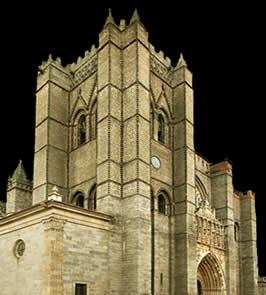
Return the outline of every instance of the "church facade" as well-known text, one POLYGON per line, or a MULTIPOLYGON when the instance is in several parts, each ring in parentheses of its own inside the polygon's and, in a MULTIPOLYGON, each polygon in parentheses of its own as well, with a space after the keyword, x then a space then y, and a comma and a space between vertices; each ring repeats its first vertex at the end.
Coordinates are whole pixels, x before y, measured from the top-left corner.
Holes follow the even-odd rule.
POLYGON ((232 183, 232 165, 227 161, 211 164, 197 154, 194 148, 194 125, 192 76, 182 55, 174 68, 162 52, 157 53, 148 40, 148 34, 136 10, 128 24, 123 20, 116 24, 110 11, 99 37, 99 47, 94 46, 73 64, 62 67, 60 57, 55 60, 50 56, 39 68, 36 93, 36 114, 33 181, 29 180, 20 161, 16 170, 8 181, 6 210, 0 214, 0 259, 3 266, 0 270, 1 294, 41 295, 106 295, 139 294, 143 295, 198 294, 245 295, 266 294, 264 281, 258 278, 256 236, 255 194, 251 191, 244 193, 235 192, 232 183))

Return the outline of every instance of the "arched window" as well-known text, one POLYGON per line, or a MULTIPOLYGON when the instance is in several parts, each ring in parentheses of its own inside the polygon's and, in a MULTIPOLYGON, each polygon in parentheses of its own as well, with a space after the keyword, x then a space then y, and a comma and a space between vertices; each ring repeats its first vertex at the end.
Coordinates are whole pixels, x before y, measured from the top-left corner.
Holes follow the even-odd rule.
POLYGON ((84 208, 84 203, 85 199, 83 194, 81 192, 77 192, 73 197, 72 199, 72 203, 77 206, 83 208, 84 208))
POLYGON ((92 140, 96 139, 97 131, 97 105, 96 101, 95 101, 92 107, 90 117, 90 140, 92 140))
POLYGON ((94 185, 89 194, 88 207, 89 210, 96 210, 97 206, 97 202, 96 189, 96 185, 94 185))
POLYGON ((86 142, 86 119, 85 115, 83 115, 79 118, 78 125, 78 145, 80 145, 86 142))
POLYGON ((76 204, 78 207, 82 207, 83 209, 84 205, 84 196, 83 195, 79 195, 76 200, 76 204))
POLYGON ((154 111, 152 103, 150 105, 150 115, 151 127, 151 131, 152 139, 154 139, 154 111))
POLYGON ((166 212, 166 205, 165 198, 161 193, 158 197, 158 212, 162 214, 165 214, 166 212))
POLYGON ((162 142, 160 143, 165 143, 165 124, 164 117, 160 114, 159 113, 158 120, 158 141, 162 142))
POLYGON ((239 224, 236 222, 235 221, 234 228, 234 240, 238 242, 239 240, 239 224))

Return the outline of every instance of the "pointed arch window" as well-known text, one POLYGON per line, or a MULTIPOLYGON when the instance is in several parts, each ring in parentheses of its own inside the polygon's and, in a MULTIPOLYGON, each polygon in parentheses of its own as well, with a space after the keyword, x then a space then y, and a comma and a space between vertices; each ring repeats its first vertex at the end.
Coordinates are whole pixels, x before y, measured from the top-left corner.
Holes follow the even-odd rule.
POLYGON ((84 144, 86 141, 86 119, 85 115, 81 115, 78 122, 78 145, 84 144))
POLYGON ((158 141, 162 143, 165 143, 165 122, 164 117, 160 114, 159 113, 158 120, 158 141))

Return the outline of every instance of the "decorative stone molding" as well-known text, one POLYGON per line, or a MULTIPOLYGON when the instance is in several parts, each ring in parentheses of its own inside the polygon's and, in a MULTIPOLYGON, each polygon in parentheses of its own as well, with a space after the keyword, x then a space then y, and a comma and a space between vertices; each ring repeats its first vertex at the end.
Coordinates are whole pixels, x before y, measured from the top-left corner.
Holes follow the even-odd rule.
POLYGON ((71 72, 74 86, 80 83, 93 74, 97 69, 97 56, 95 55, 94 57, 87 62, 80 66, 75 72, 71 72))
POLYGON ((47 231, 63 231, 64 229, 64 227, 65 221, 54 217, 55 216, 52 216, 48 218, 42 221, 42 222, 44 226, 44 230, 47 231))
POLYGON ((212 247, 224 250, 224 226, 220 221, 216 219, 215 213, 215 209, 211 207, 207 199, 206 200, 202 200, 199 207, 196 212, 197 234, 197 239, 198 243, 200 243, 210 247, 212 247))
POLYGON ((159 62, 155 57, 151 56, 150 63, 151 71, 153 72, 168 83, 170 86, 173 79, 173 72, 168 69, 170 68, 168 68, 159 62))
POLYGON ((48 200, 53 200, 57 201, 62 202, 63 197, 59 192, 59 190, 57 186, 54 186, 52 189, 52 191, 50 195, 48 196, 48 200))

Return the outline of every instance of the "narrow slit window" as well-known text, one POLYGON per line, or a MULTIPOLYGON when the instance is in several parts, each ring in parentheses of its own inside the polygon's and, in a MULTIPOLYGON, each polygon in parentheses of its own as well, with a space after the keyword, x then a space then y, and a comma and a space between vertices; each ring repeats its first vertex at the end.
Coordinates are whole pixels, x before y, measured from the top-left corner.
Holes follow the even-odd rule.
POLYGON ((82 115, 79 120, 78 127, 78 144, 80 145, 85 143, 86 141, 86 119, 84 115, 82 115))
POLYGON ((96 190, 96 186, 94 186, 90 192, 89 197, 88 209, 91 210, 96 210, 97 208, 97 199, 96 190))
POLYGON ((234 238, 237 243, 239 240, 239 224, 236 222, 234 225, 234 238))
POLYGON ((164 196, 161 194, 158 196, 158 209, 159 213, 164 214, 165 214, 166 210, 166 205, 164 196))
POLYGON ((165 143, 165 122, 163 116, 160 114, 158 118, 158 141, 162 143, 165 143))

